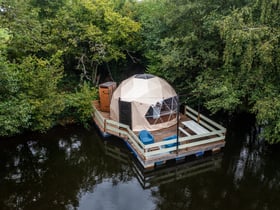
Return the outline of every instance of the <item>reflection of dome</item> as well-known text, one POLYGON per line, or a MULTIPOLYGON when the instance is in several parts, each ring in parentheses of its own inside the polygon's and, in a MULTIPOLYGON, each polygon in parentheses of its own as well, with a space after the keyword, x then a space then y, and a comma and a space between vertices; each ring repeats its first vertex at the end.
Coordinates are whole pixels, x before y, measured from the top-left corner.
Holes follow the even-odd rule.
POLYGON ((131 126, 134 131, 138 131, 143 129, 150 130, 156 130, 176 124, 177 101, 178 99, 175 90, 164 80, 156 76, 149 74, 137 74, 123 81, 115 91, 112 96, 110 108, 110 114, 112 119, 131 126))

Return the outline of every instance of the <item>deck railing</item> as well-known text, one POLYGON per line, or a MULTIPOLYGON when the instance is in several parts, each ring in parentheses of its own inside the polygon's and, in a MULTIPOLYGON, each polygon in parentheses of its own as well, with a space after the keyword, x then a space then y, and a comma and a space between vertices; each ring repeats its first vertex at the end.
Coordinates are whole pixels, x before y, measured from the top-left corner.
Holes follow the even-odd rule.
POLYGON ((178 151, 182 150, 196 146, 199 146, 223 140, 225 139, 225 135, 226 129, 220 125, 199 113, 187 106, 185 106, 185 115, 210 131, 206 133, 199 134, 183 137, 173 139, 154 143, 146 145, 142 143, 138 137, 129 127, 129 126, 112 120, 104 118, 94 105, 93 107, 93 117, 98 124, 104 132, 118 136, 125 139, 135 151, 139 153, 147 159, 153 157, 162 155, 178 153, 178 151), (173 144, 175 146, 169 146, 173 144), (178 148, 176 147, 178 143, 178 148))
POLYGON ((223 126, 222 126, 210 119, 199 113, 190 107, 189 106, 185 106, 185 115, 194 120, 198 123, 200 124, 211 131, 220 130, 224 132, 225 134, 226 130, 223 126))
POLYGON ((130 126, 108 119, 104 118, 98 110, 93 105, 93 116, 96 120, 103 130, 103 132, 106 132, 112 134, 116 134, 116 135, 124 138, 135 148, 143 154, 145 153, 145 146, 135 134, 129 127, 130 126))

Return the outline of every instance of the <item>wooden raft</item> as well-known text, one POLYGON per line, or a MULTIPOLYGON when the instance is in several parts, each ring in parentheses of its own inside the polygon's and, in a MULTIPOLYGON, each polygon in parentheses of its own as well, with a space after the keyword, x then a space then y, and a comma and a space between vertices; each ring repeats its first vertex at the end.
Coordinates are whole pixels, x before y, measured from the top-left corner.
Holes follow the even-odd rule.
POLYGON ((143 144, 138 137, 138 132, 133 132, 128 125, 123 124, 110 119, 109 113, 100 111, 99 101, 93 101, 92 105, 93 109, 93 113, 92 116, 95 123, 101 132, 103 136, 112 135, 117 136, 124 140, 127 146, 133 153, 136 158, 144 168, 153 168, 156 166, 164 164, 171 159, 176 161, 188 158, 190 156, 196 156, 198 157, 203 155, 207 152, 213 153, 221 150, 225 145, 225 137, 226 129, 222 126, 213 121, 201 114, 200 114, 188 106, 185 106, 184 114, 180 113, 179 121, 178 124, 167 128, 150 132, 154 136, 155 142, 151 144, 143 144), (162 140, 166 137, 177 135, 178 133, 179 135, 173 139, 167 140, 162 140))

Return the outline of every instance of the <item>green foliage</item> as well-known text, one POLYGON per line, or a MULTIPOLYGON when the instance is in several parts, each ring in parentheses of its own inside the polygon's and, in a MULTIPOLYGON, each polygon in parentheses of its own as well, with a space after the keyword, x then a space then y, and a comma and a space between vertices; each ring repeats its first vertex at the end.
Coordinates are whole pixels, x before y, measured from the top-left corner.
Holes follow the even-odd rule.
POLYGON ((125 63, 127 58, 131 58, 132 62, 138 61, 135 55, 145 56, 149 72, 165 78, 175 87, 179 96, 192 94, 213 112, 224 110, 231 112, 245 110, 256 114, 259 124, 263 126, 263 134, 268 143, 280 142, 280 115, 279 111, 280 73, 280 0, 256 0, 252 1, 242 0, 219 1, 215 0, 206 1, 200 0, 144 0, 140 2, 133 0, 88 0, 74 1, 64 0, 52 1, 24 0, 1 0, 0 21, 0 135, 12 135, 27 130, 35 130, 44 131, 57 123, 58 118, 71 118, 87 126, 91 111, 90 101, 97 96, 97 91, 85 83, 75 90, 77 81, 90 80, 94 86, 98 83, 98 73, 104 69, 113 69, 112 75, 119 75, 124 69, 117 69, 125 63), (75 79, 70 79, 68 75, 74 75, 75 79))
POLYGON ((137 45, 134 39, 140 27, 138 23, 116 11, 115 6, 111 1, 103 0, 92 1, 88 0, 76 1, 61 0, 55 1, 19 0, 2 0, 0 14, 0 62, 0 90, 1 94, 0 111, 1 115, 0 119, 1 135, 13 135, 28 130, 44 131, 55 125, 60 117, 74 116, 75 120, 87 125, 92 112, 90 101, 96 96, 96 92, 87 85, 83 85, 80 89, 73 93, 73 89, 69 89, 73 83, 67 78, 63 78, 63 72, 68 71, 66 75, 76 75, 75 82, 79 79, 79 74, 75 73, 76 68, 82 69, 83 78, 91 79, 95 82, 99 65, 105 62, 115 61, 125 58, 127 53, 137 45), (61 84, 62 78, 70 84, 61 84), (69 93, 62 92, 69 91, 69 93))
POLYGON ((188 88, 190 88, 190 85, 187 87, 181 84, 191 84, 191 82, 194 78, 196 70, 197 65, 199 65, 199 59, 196 54, 195 44, 198 44, 196 35, 191 34, 181 38, 166 38, 162 40, 160 45, 161 49, 161 53, 154 55, 158 61, 157 65, 150 65, 148 71, 153 74, 159 74, 163 76, 177 88, 179 92, 187 92, 188 88), (187 46, 189 47, 182 48, 182 46, 187 46))
POLYGON ((139 24, 128 17, 123 16, 118 12, 114 10, 114 6, 111 1, 101 0, 93 1, 83 0, 81 1, 68 1, 58 10, 55 17, 44 22, 43 25, 44 36, 49 38, 44 49, 47 52, 52 52, 58 50, 63 50, 65 58, 74 60, 78 69, 80 70, 84 78, 95 83, 97 70, 100 65, 105 62, 116 61, 120 59, 125 59, 126 53, 132 50, 135 45, 135 39, 140 28, 139 24))
POLYGON ((16 96, 19 91, 20 87, 19 74, 17 70, 15 69, 15 65, 8 63, 2 55, 0 55, 0 129, 0 136, 7 136, 16 134, 22 132, 22 130, 29 127, 30 123, 29 124, 31 110, 30 105, 21 96, 17 97, 16 96))
POLYGON ((58 120, 62 118, 74 118, 75 121, 87 126, 91 118, 92 109, 91 105, 91 101, 96 98, 97 94, 96 89, 91 89, 89 85, 85 84, 78 90, 74 93, 60 93, 58 89, 58 84, 62 77, 62 73, 60 57, 61 53, 57 52, 49 61, 37 58, 38 57, 26 57, 20 65, 11 64, 7 62, 3 61, 0 64, 0 80, 1 84, 0 93, 1 91, 0 100, 0 125, 1 129, 0 134, 2 136, 9 136, 17 134, 27 130, 39 131, 41 132, 46 130, 57 124, 58 120))
POLYGON ((4 51, 5 51, 7 46, 7 42, 9 41, 10 37, 7 30, 2 28, 0 28, 0 54, 3 55, 4 51))
POLYGON ((137 5, 136 4, 137 13, 137 17, 142 25, 141 29, 141 33, 144 38, 143 39, 143 48, 146 49, 144 52, 146 54, 150 52, 150 50, 156 50, 161 38, 162 38, 167 29, 164 16, 168 10, 169 9, 166 5, 166 1, 164 0, 158 0, 154 1, 146 1, 142 2, 137 5))
POLYGON ((61 62, 59 58, 61 53, 59 52, 49 60, 44 60, 34 57, 29 57, 25 58, 23 62, 20 66, 20 70, 21 86, 23 93, 28 102, 31 106, 32 111, 31 120, 31 130, 37 130, 42 131, 50 128, 54 125, 56 120, 56 116, 63 110, 63 102, 57 88, 59 82, 62 77, 62 73, 61 62))
POLYGON ((271 91, 268 96, 265 96, 258 100, 254 106, 254 107, 253 111, 257 113, 257 119, 260 124, 264 127, 262 135, 269 143, 275 143, 279 142, 280 128, 280 102, 279 91, 272 91, 275 93, 271 94, 271 91))
POLYGON ((0 136, 9 136, 21 133, 23 130, 28 129, 31 125, 30 121, 31 117, 31 106, 25 99, 12 98, 8 100, 2 100, 0 103, 0 136))
POLYGON ((145 4, 149 9, 140 10, 140 15, 144 31, 144 35, 146 42, 146 56, 149 61, 148 72, 158 75, 165 78, 172 83, 180 95, 184 95, 194 89, 193 82, 201 70, 215 66, 219 61, 219 52, 215 42, 220 40, 214 29, 211 30, 208 25, 204 23, 207 16, 214 10, 218 8, 216 4, 203 1, 147 1, 147 5, 145 1, 142 7, 145 8, 145 4))
POLYGON ((21 0, 20 1, 14 0, 1 0, 1 7, 2 9, 0 13, 0 25, 4 28, 8 29, 10 36, 10 42, 7 47, 8 55, 9 60, 16 60, 20 62, 21 59, 27 55, 36 53, 40 52, 42 39, 41 38, 41 25, 38 19, 38 10, 30 5, 29 1, 25 1, 21 0))
POLYGON ((0 90, 1 94, 0 111, 1 115, 0 120, 1 131, 0 135, 4 136, 7 135, 13 135, 24 131, 25 129, 43 131, 52 127, 55 123, 57 114, 60 113, 63 108, 63 101, 57 89, 57 85, 62 75, 62 71, 59 57, 59 53, 54 55, 50 61, 45 60, 34 57, 26 57, 20 65, 11 64, 2 57, 2 61, 0 65, 1 71, 0 76, 1 86, 0 90))
POLYGON ((15 65, 8 62, 5 56, 8 42, 10 37, 9 36, 7 30, 0 28, 0 51, 1 49, 0 56, 0 136, 6 136, 19 133, 25 128, 26 128, 31 124, 29 123, 30 117, 30 107, 28 103, 21 97, 14 97, 18 92, 20 88, 19 73, 16 69, 15 65))
POLYGON ((91 119, 92 113, 92 106, 91 102, 96 99, 97 99, 98 94, 96 88, 91 88, 89 84, 85 83, 78 89, 77 89, 75 93, 71 93, 65 94, 64 99, 65 97, 65 108, 62 114, 61 118, 68 119, 70 118, 71 121, 77 122, 81 124, 85 127, 89 127, 89 123, 92 118, 91 119))
POLYGON ((215 21, 224 44, 223 55, 223 64, 220 68, 203 71, 198 78, 198 86, 197 91, 201 92, 206 100, 207 107, 213 111, 223 110, 235 111, 239 109, 244 109, 255 113, 259 123, 263 126, 265 139, 272 144, 280 141, 279 122, 280 124, 278 98, 280 87, 279 82, 280 74, 279 49, 280 41, 279 14, 280 16, 279 4, 268 3, 265 1, 256 1, 250 5, 234 10, 228 15, 215 21), (264 18, 264 12, 266 17, 264 18))
POLYGON ((264 0, 246 1, 229 1, 223 2, 214 0, 208 1, 191 1, 180 0, 158 1, 148 0, 140 3, 139 18, 143 27, 142 32, 145 42, 145 54, 149 62, 148 72, 158 75, 167 79, 175 86, 179 95, 191 94, 203 100, 205 106, 213 112, 224 110, 231 112, 243 110, 255 113, 259 122, 264 128, 264 134, 268 142, 274 143, 280 141, 279 134, 279 117, 277 102, 275 95, 279 94, 280 88, 279 83, 280 73, 279 50, 280 30, 279 26, 280 8, 279 0, 271 1, 264 0))

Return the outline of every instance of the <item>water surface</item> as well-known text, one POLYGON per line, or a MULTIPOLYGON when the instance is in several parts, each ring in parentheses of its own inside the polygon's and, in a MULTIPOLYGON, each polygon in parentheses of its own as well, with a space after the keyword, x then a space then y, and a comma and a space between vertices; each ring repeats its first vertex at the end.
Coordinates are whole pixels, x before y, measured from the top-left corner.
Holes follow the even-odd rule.
POLYGON ((280 209, 280 163, 279 146, 270 147, 255 138, 257 131, 246 118, 238 118, 228 124, 227 143, 222 155, 208 157, 162 168, 152 171, 141 171, 121 140, 114 138, 104 141, 94 128, 88 131, 78 127, 62 127, 54 129, 45 134, 32 134, 0 141, 0 209, 77 209, 86 210, 90 209, 103 210, 113 209, 126 210, 182 209, 187 210, 212 209, 231 210, 244 209, 248 210, 252 209, 275 210, 280 209))

